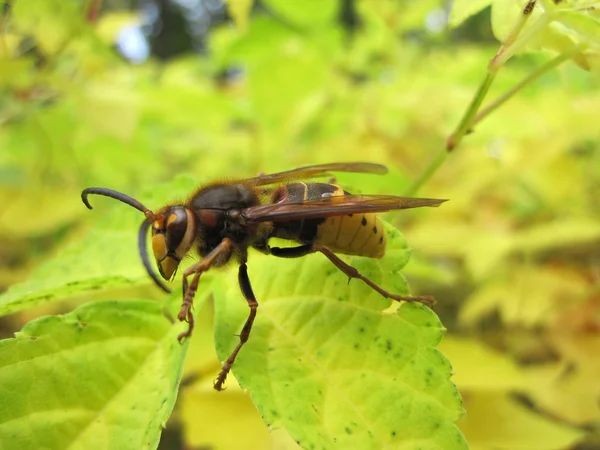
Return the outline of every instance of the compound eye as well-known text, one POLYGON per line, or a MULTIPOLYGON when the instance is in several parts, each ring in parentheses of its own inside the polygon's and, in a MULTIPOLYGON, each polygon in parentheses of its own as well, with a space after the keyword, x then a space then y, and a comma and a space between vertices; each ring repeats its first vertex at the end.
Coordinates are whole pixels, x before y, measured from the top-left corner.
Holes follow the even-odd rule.
POLYGON ((188 216, 186 210, 183 208, 173 208, 167 217, 166 237, 168 250, 175 252, 181 243, 186 233, 188 222, 188 216))

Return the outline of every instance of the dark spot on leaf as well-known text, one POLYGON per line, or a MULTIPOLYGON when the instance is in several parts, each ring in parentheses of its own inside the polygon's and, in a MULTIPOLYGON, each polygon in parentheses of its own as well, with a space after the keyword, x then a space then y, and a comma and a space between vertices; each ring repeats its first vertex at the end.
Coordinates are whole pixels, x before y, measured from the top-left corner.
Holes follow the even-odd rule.
POLYGON ((395 437, 396 435, 396 431, 392 431, 391 434, 392 437, 395 437))
POLYGON ((38 338, 34 336, 30 336, 29 339, 31 341, 36 341, 37 339, 38 338))
POLYGON ((347 428, 346 426, 345 431, 347 434, 352 434, 352 430, 348 427, 347 428))
POLYGON ((383 244, 383 236, 381 236, 379 240, 379 244, 383 244))
POLYGON ((375 235, 377 232, 377 228, 375 225, 372 230, 375 235))
POLYGON ((386 347, 388 351, 391 351, 393 347, 392 342, 391 340, 387 340, 386 343, 386 347))
POLYGON ((354 344, 354 349, 358 350, 360 347, 361 346, 357 343, 354 344))
POLYGON ((275 347, 270 347, 269 346, 268 351, 270 351, 270 352, 275 350, 275 347))
POLYGON ((274 417, 278 417, 278 412, 275 410, 271 410, 271 415, 274 417))
POLYGON ((430 367, 426 372, 428 376, 432 376, 433 375, 433 371, 430 367))
POLYGON ((365 328, 364 327, 360 327, 359 330, 360 333, 364 333, 365 332, 365 328))
POLYGON ((361 221, 362 226, 366 226, 367 225, 367 221, 365 217, 363 216, 362 220, 361 221))

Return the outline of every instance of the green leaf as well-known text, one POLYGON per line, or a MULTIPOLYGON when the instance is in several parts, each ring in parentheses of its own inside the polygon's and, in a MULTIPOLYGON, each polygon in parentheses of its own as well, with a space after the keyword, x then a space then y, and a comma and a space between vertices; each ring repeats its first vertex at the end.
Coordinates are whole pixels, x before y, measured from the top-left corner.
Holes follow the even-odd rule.
POLYGON ((83 31, 83 13, 79 11, 80 5, 76 2, 64 2, 60 0, 18 0, 14 2, 12 15, 18 30, 26 34, 30 34, 35 38, 36 42, 44 52, 54 53, 60 50, 67 42, 71 38, 83 31))
POLYGON ((275 13, 286 21, 297 25, 311 27, 326 24, 334 21, 339 9, 339 2, 332 0, 305 0, 301 2, 282 0, 265 0, 264 4, 271 8, 275 13))
POLYGON ((492 4, 494 0, 455 0, 452 4, 452 8, 449 20, 449 26, 453 28, 457 27, 467 20, 469 18, 492 4))
MULTIPOLYGON (((47 261, 35 270, 29 281, 12 286, 8 291, 0 295, 0 316, 88 291, 108 290, 123 286, 135 284, 147 284, 151 282, 140 260, 137 244, 137 229, 144 218, 141 213, 132 208, 122 204, 116 204, 111 208, 108 204, 117 203, 115 200, 90 196, 90 202, 94 207, 94 211, 88 211, 90 220, 98 220, 98 224, 87 234, 86 238, 66 245, 55 258, 47 261)), ((195 183, 193 178, 182 176, 167 185, 153 186, 151 195, 143 195, 140 200, 150 208, 164 205, 168 199, 176 199, 184 193, 188 194, 195 183)), ((77 191, 73 201, 81 202, 77 191)), ((85 214, 86 208, 82 203, 80 207, 85 214)))
MULTIPOLYGON (((451 370, 449 363, 435 348, 445 331, 433 311, 420 304, 404 304, 395 312, 381 313, 391 303, 358 280, 350 282, 323 255, 311 255, 295 260, 278 260, 274 257, 252 254, 249 263, 249 272, 259 304, 257 316, 249 341, 242 349, 232 370, 241 386, 249 391, 265 422, 272 427, 285 427, 303 448, 329 448, 336 445, 342 448, 376 449, 401 445, 451 449, 466 448, 466 444, 454 423, 462 414, 460 395, 450 380, 451 370)), ((405 240, 397 230, 387 226, 389 252, 380 262, 369 258, 349 257, 350 262, 366 276, 397 293, 407 293, 405 281, 396 271, 407 262, 409 253, 405 240), (394 273, 395 285, 390 282, 394 273)), ((216 345, 219 356, 223 361, 238 342, 238 336, 249 311, 233 278, 225 295, 216 297, 216 345)))
POLYGON ((231 15, 237 27, 240 32, 245 32, 247 28, 248 24, 248 20, 253 3, 253 0, 227 0, 226 3, 229 14, 231 15))
POLYGON ((2 401, 0 412, 0 441, 3 449, 95 449, 101 441, 104 448, 156 448, 162 429, 175 403, 186 346, 178 343, 176 337, 182 326, 172 326, 162 314, 160 304, 152 301, 132 300, 98 302, 85 305, 63 316, 46 316, 29 323, 14 338, 0 341, 0 394, 2 401))
MULTIPOLYGON (((523 13, 523 9, 527 1, 515 0, 494 0, 491 17, 492 30, 495 37, 500 41, 504 41, 513 29, 515 24, 523 13)), ((541 7, 535 7, 521 32, 521 35, 529 28, 536 24, 543 14, 541 7)))

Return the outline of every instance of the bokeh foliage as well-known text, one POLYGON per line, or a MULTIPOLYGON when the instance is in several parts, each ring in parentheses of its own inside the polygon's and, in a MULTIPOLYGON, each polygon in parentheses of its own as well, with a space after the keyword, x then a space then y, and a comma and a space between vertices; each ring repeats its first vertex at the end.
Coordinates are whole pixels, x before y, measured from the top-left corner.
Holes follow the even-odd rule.
MULTIPOLYGON (((150 60, 140 65, 127 64, 113 48, 121 27, 141 20, 131 11, 107 8, 95 16, 96 1, 14 0, 0 22, 0 233, 3 267, 0 284, 8 290, 0 299, 5 336, 37 316, 14 340, 3 341, 2 365, 23 359, 23 383, 0 385, 18 394, 0 397, 2 423, 52 407, 52 379, 88 393, 84 398, 67 397, 80 420, 98 419, 80 439, 95 439, 115 414, 146 410, 141 399, 165 397, 159 414, 144 422, 144 445, 153 448, 172 406, 181 369, 184 377, 179 400, 161 445, 173 449, 172 435, 182 426, 181 440, 189 447, 239 448, 240 441, 255 448, 298 448, 285 433, 268 433, 247 396, 231 378, 226 393, 214 393, 210 384, 219 367, 212 340, 212 307, 205 294, 197 299, 198 330, 184 349, 172 341, 182 325, 170 325, 161 310, 176 312, 180 291, 165 299, 150 286, 136 255, 136 229, 142 217, 134 210, 98 197, 91 213, 79 202, 81 188, 98 184, 130 193, 152 208, 186 198, 200 183, 336 160, 368 160, 388 164, 392 174, 382 177, 343 175, 337 179, 348 191, 402 194, 410 191, 460 121, 499 44, 435 28, 435 18, 443 13, 443 2, 430 0, 416 2, 262 1, 258 6, 243 0, 229 1, 235 23, 213 28, 208 35, 208 55, 184 54, 166 61, 150 60), (81 352, 124 372, 105 374, 99 388, 82 383, 88 363, 81 352), (46 379, 24 409, 16 410, 28 376, 46 379), (94 415, 94 408, 114 397, 114 386, 123 386, 114 409, 94 415), (34 354, 46 345, 59 357, 40 362, 34 354), (340 20, 343 5, 354 4, 356 21, 340 20), (88 317, 96 311, 103 317, 88 329, 88 317), (33 339, 48 330, 51 340, 33 339)), ((438 316, 449 331, 439 348, 453 362, 455 380, 465 399, 466 415, 458 424, 472 448, 560 449, 600 443, 600 392, 598 283, 600 248, 599 194, 600 172, 598 113, 600 97, 592 56, 585 73, 581 57, 547 72, 478 125, 420 189, 418 195, 452 199, 440 208, 386 216, 403 230, 415 252, 405 270, 413 291, 436 294, 438 316)), ((552 26, 543 36, 556 46, 534 40, 523 49, 554 50, 555 54, 526 53, 503 66, 488 94, 495 99, 580 37, 597 44, 594 9, 590 11, 583 26, 570 15, 568 42, 552 26)), ((203 278, 203 293, 215 292, 217 352, 222 360, 235 340, 246 306, 235 289, 235 273, 203 278)), ((283 262, 252 256, 250 267, 257 294, 272 284, 283 296, 295 270, 318 269, 319 259, 285 263, 287 275, 274 279, 283 262)), ((523 8, 521 1, 457 2, 453 17, 456 24, 491 2, 493 30, 501 40, 523 8), (499 11, 512 11, 516 17, 499 18, 499 11)), ((265 355, 260 345, 271 332, 258 327, 255 341, 240 356, 239 379, 266 418, 277 396, 253 392, 251 354, 265 355)), ((295 318, 308 322, 344 320, 347 314, 327 305, 327 317, 305 313, 295 318)), ((416 321, 438 321, 430 312, 407 306, 381 320, 416 314, 416 321)), ((411 449, 422 430, 412 424, 397 431, 411 449)), ((368 293, 354 281, 348 288, 349 299, 360 300, 368 293)), ((448 424, 460 415, 455 403, 442 415, 448 424)), ((270 316, 275 325, 293 312, 286 309, 270 316)), ((470 18, 468 23, 488 25, 484 15, 470 18)), ((291 433, 306 444, 304 427, 291 433)), ((380 265, 353 261, 377 272, 380 265)), ((291 301, 302 291, 298 286, 287 295, 291 301)), ((373 296, 373 311, 385 307, 373 296)), ((333 287, 344 277, 328 276, 333 287)), ((313 443, 324 437, 307 433, 313 443)), ((274 428, 286 421, 270 419, 274 428)), ((337 366, 344 367, 353 349, 337 366)), ((333 420, 330 429, 345 428, 333 420)), ((285 356, 277 364, 287 368, 285 356)), ((393 439, 387 448, 399 448, 393 439)))

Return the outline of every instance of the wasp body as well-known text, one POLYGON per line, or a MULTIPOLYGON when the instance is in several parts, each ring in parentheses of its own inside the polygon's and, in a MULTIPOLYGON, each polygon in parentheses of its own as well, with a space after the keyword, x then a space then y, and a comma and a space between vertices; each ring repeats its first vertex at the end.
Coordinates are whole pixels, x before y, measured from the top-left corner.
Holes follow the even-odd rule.
POLYGON ((136 200, 122 193, 104 188, 87 188, 82 193, 82 201, 91 209, 87 197, 91 194, 107 196, 121 201, 143 212, 146 217, 139 230, 139 251, 146 270, 157 285, 166 291, 171 291, 153 271, 146 249, 147 231, 151 228, 153 252, 160 275, 166 280, 172 280, 183 257, 193 249, 201 256, 200 260, 183 271, 183 302, 177 318, 188 323, 188 329, 177 337, 180 341, 192 334, 194 319, 191 309, 201 274, 213 267, 223 266, 232 261, 239 265, 238 277, 241 290, 250 308, 250 314, 240 334, 240 341, 224 364, 215 384, 216 389, 221 390, 230 369, 244 343, 248 340, 258 307, 250 282, 247 269, 248 249, 253 248, 264 253, 283 258, 299 257, 316 252, 322 253, 339 269, 351 278, 358 278, 385 297, 395 300, 431 302, 431 298, 395 295, 384 290, 338 257, 338 253, 380 258, 384 255, 386 240, 377 212, 426 206, 437 206, 446 200, 410 198, 386 195, 353 195, 331 183, 303 182, 297 180, 327 176, 329 171, 357 172, 381 174, 388 170, 382 165, 366 163, 334 163, 308 167, 236 181, 212 184, 200 189, 184 204, 169 205, 154 213, 136 200), (281 238, 297 242, 297 246, 284 248, 272 247, 268 244, 271 238, 281 238))
MULTIPOLYGON (((272 237, 276 237, 293 240, 305 244, 317 244, 326 246, 335 253, 381 258, 385 252, 385 236, 382 230, 382 226, 376 214, 372 213, 351 213, 345 215, 311 219, 303 219, 294 221, 278 223, 273 231, 272 237)), ((300 183, 281 186, 272 200, 299 203, 330 198, 333 206, 337 196, 342 203, 345 195, 352 195, 340 187, 329 183, 300 183)))

